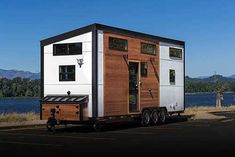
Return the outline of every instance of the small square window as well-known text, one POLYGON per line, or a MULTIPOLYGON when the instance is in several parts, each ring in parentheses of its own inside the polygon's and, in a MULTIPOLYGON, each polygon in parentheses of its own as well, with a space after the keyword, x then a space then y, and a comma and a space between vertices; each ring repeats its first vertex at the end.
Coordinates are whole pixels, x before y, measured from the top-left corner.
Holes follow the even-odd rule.
POLYGON ((75 81, 75 65, 69 65, 67 66, 59 66, 59 81, 75 81))
POLYGON ((116 38, 112 37, 109 37, 109 49, 117 50, 122 51, 128 51, 128 41, 125 39, 116 38))
POLYGON ((141 53, 146 54, 152 55, 156 55, 156 45, 147 43, 141 43, 141 53))
POLYGON ((169 72, 169 76, 170 76, 169 80, 171 85, 175 85, 175 70, 170 69, 169 72))
POLYGON ((170 58, 174 59, 178 59, 181 60, 182 58, 182 49, 176 48, 174 48, 170 47, 169 50, 169 54, 170 58))
POLYGON ((148 70, 148 66, 147 62, 141 62, 141 76, 146 77, 147 77, 148 70))

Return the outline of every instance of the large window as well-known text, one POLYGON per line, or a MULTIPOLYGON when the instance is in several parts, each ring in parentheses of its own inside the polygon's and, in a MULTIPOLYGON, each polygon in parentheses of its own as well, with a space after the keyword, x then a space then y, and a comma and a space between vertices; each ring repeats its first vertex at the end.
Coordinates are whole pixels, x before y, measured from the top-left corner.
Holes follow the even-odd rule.
POLYGON ((128 51, 128 41, 124 39, 117 38, 111 37, 109 37, 109 49, 117 50, 122 51, 128 51))
POLYGON ((156 55, 156 45, 147 43, 141 43, 141 53, 153 55, 156 55))
POLYGON ((170 47, 169 50, 169 52, 170 58, 181 59, 182 59, 182 49, 174 48, 170 47))
POLYGON ((143 77, 147 77, 148 70, 148 66, 147 62, 141 62, 141 76, 143 77))
POLYGON ((175 83, 175 70, 171 69, 170 68, 169 73, 170 79, 169 77, 170 84, 174 85, 175 83))
POLYGON ((77 55, 82 54, 82 43, 69 43, 67 44, 54 44, 53 47, 53 55, 77 55))
POLYGON ((67 65, 65 66, 59 66, 59 81, 75 81, 75 65, 67 65))

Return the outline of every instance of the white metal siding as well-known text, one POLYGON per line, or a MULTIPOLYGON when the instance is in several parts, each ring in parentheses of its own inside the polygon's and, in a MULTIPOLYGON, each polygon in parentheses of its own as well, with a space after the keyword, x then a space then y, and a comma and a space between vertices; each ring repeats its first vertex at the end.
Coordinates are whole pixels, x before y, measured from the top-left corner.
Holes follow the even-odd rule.
POLYGON ((168 112, 180 111, 184 110, 184 56, 182 56, 182 60, 172 59, 169 56, 169 47, 179 48, 183 49, 183 47, 178 45, 176 45, 160 42, 160 106, 164 106, 167 108, 168 112), (171 85, 169 81, 169 70, 171 69, 175 70, 175 84, 171 85))
POLYGON ((104 104, 103 100, 104 102, 103 95, 103 31, 98 31, 98 117, 103 117, 104 115, 104 104))
POLYGON ((92 117, 92 32, 89 32, 84 34, 64 40, 48 45, 44 47, 44 96, 49 95, 63 95, 67 94, 67 91, 71 91, 71 94, 84 94, 89 95, 88 114, 89 117, 92 117), (75 43, 77 42, 82 42, 82 55, 73 55, 53 56, 53 44, 66 43, 75 43), (62 65, 75 65, 75 81, 59 81, 59 66, 62 65), (79 65, 77 63, 77 59, 81 59, 79 58, 84 58, 84 63, 80 69, 79 65))

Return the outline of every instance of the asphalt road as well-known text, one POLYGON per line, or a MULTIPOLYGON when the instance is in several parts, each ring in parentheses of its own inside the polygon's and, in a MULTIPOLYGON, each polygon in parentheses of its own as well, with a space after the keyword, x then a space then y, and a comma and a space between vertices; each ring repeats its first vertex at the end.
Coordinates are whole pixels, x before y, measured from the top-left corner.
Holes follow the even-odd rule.
POLYGON ((147 127, 141 127, 136 124, 118 124, 106 126, 102 132, 94 132, 91 128, 84 126, 73 126, 65 128, 62 126, 57 129, 55 134, 46 131, 45 126, 9 129, 0 129, 0 152, 7 154, 18 154, 50 155, 65 154, 70 155, 74 154, 79 155, 83 154, 87 155, 96 154, 102 155, 106 154, 125 155, 130 153, 133 154, 148 154, 153 153, 156 155, 160 154, 171 155, 200 155, 204 154, 213 155, 235 153, 235 112, 213 113, 219 115, 224 115, 228 117, 227 119, 219 120, 209 120, 191 121, 187 120, 187 117, 169 119, 167 124, 147 127))

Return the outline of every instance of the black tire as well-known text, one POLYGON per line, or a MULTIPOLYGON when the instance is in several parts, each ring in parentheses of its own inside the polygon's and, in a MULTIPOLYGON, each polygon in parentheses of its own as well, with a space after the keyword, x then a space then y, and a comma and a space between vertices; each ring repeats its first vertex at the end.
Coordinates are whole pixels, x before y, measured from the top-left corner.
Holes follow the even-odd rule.
POLYGON ((47 122, 46 125, 47 131, 51 131, 52 128, 49 122, 47 122))
POLYGON ((53 133, 54 135, 55 131, 56 120, 50 117, 49 119, 48 117, 48 120, 46 124, 46 126, 47 130, 53 133))
POLYGON ((55 133, 55 125, 53 125, 49 122, 47 122, 46 127, 49 132, 55 133))
POLYGON ((150 123, 150 119, 151 119, 150 115, 150 111, 148 110, 144 110, 141 116, 141 125, 144 126, 148 126, 150 123))
POLYGON ((161 111, 160 109, 159 115, 159 119, 160 123, 164 124, 166 121, 166 112, 163 108, 161 111))
POLYGON ((159 121, 159 115, 157 110, 155 109, 154 109, 151 114, 151 122, 153 125, 157 125, 157 124, 159 121))

